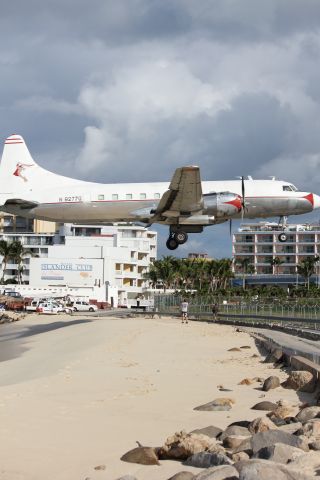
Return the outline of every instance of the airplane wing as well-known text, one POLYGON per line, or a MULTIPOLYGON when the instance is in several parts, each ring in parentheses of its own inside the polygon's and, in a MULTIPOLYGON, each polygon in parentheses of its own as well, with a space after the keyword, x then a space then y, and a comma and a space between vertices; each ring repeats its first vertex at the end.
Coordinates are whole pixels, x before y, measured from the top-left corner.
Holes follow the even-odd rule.
POLYGON ((160 217, 176 217, 190 215, 203 209, 202 186, 201 188, 200 169, 196 166, 189 166, 187 167, 177 168, 173 176, 168 190, 163 195, 159 203, 155 212, 155 216, 151 219, 154 221, 160 217))

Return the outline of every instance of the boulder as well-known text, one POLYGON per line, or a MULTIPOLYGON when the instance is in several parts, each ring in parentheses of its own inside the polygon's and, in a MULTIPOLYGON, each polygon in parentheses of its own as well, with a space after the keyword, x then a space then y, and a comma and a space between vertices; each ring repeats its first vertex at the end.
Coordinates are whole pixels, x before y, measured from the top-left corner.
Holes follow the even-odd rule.
POLYGON ((233 466, 229 465, 223 465, 221 466, 211 467, 201 472, 195 477, 194 476, 194 480, 216 480, 235 479, 239 478, 239 474, 238 472, 233 466))
POLYGON ((248 429, 251 434, 254 434, 265 431, 276 429, 279 428, 267 417, 259 417, 252 421, 249 426, 248 429))
POLYGON ((263 401, 254 405, 251 409, 256 410, 273 411, 277 408, 277 404, 267 401, 263 401))
POLYGON ((308 421, 318 416, 320 416, 320 406, 310 406, 312 407, 307 407, 302 409, 296 416, 296 417, 298 421, 303 423, 308 421))
POLYGON ((281 443, 301 449, 305 451, 309 450, 307 443, 295 435, 289 434, 278 429, 276 430, 271 430, 255 434, 251 439, 251 443, 253 454, 257 453, 260 449, 266 447, 271 446, 277 443, 281 443))
POLYGON ((304 451, 300 449, 286 444, 280 443, 275 443, 275 444, 263 448, 258 451, 253 457, 261 459, 270 460, 279 463, 286 464, 301 455, 304 455, 304 451))
POLYGON ((283 388, 293 389, 297 391, 310 393, 314 392, 316 385, 314 377, 312 373, 308 371, 291 371, 286 381, 282 383, 283 388))
POLYGON ((224 465, 231 465, 232 461, 223 453, 218 453, 204 452, 205 451, 194 454, 185 460, 184 465, 200 468, 208 468, 213 466, 224 465))
POLYGON ((220 441, 224 441, 225 438, 231 436, 238 436, 251 437, 251 435, 248 429, 248 428, 236 425, 230 425, 232 426, 228 426, 218 438, 220 441))
POLYGON ((243 421, 238 421, 232 422, 232 423, 228 425, 228 427, 235 426, 239 426, 248 428, 251 422, 247 420, 241 420, 243 421))
POLYGON ((293 417, 296 415, 296 411, 297 411, 296 407, 288 406, 277 406, 277 408, 271 412, 266 415, 273 421, 277 419, 283 419, 283 420, 289 417, 293 417))
POLYGON ((194 410, 203 411, 219 411, 230 410, 232 406, 235 402, 234 400, 230 398, 226 398, 222 397, 223 398, 217 398, 212 401, 194 408, 194 410))
POLYGON ((288 466, 293 469, 303 472, 307 475, 314 479, 317 474, 319 475, 320 469, 320 453, 317 451, 311 451, 300 456, 291 462, 288 466))
POLYGON ((126 462, 147 465, 159 465, 158 457, 154 448, 150 447, 138 447, 129 451, 122 456, 121 460, 126 462))
POLYGON ((226 437, 225 437, 223 441, 223 446, 226 448, 234 450, 235 448, 239 447, 246 438, 249 438, 245 436, 241 436, 231 435, 226 437))
POLYGON ((130 475, 125 475, 123 476, 118 478, 117 480, 136 480, 138 479, 134 476, 130 475))
POLYGON ((287 466, 274 462, 266 460, 257 459, 242 461, 235 464, 235 468, 239 471, 239 480, 311 480, 312 477, 309 476, 296 470, 291 469, 287 466))
POLYGON ((313 419, 312 419, 307 422, 305 422, 297 433, 297 434, 302 435, 303 435, 308 438, 312 438, 314 440, 320 440, 320 419, 315 418, 313 419))
POLYGON ((191 480, 195 478, 195 476, 193 473, 185 471, 181 471, 183 472, 179 472, 168 479, 169 480, 191 480))
POLYGON ((211 438, 215 438, 223 432, 224 431, 220 428, 213 426, 210 426, 199 429, 196 429, 189 433, 200 434, 205 435, 211 438))
POLYGON ((270 376, 265 380, 263 385, 262 388, 263 391, 268 391, 272 389, 274 389, 280 386, 280 381, 279 377, 275 376, 270 376))
POLYGON ((251 349, 251 346, 245 345, 243 346, 241 346, 240 349, 251 349))
POLYGON ((232 461, 235 462, 243 461, 248 460, 250 459, 249 455, 246 452, 242 451, 243 452, 233 453, 231 456, 232 461))
POLYGON ((234 347, 227 350, 230 352, 241 352, 241 349, 237 347, 234 347))
POLYGON ((249 378, 245 378, 239 382, 238 385, 250 385, 254 383, 254 380, 249 378))
POLYGON ((278 429, 287 433, 294 434, 301 428, 302 424, 299 422, 293 422, 295 423, 290 423, 279 426, 278 429))
POLYGON ((280 363, 283 357, 283 352, 281 349, 277 348, 275 348, 267 355, 264 361, 264 363, 280 363))
POLYGON ((320 451, 320 440, 316 440, 309 443, 309 448, 312 450, 316 451, 320 451))
POLYGON ((215 452, 224 451, 223 447, 222 447, 216 443, 215 439, 209 437, 205 435, 189 433, 188 435, 185 431, 175 433, 175 434, 167 439, 164 446, 159 449, 158 453, 159 459, 174 459, 185 460, 193 454, 206 451, 209 452, 215 452))

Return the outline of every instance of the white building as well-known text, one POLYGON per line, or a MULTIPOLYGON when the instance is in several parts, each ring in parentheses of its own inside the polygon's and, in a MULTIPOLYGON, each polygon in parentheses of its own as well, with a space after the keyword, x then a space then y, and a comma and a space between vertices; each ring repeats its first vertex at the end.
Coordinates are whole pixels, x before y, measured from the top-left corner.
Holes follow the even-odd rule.
POLYGON ((276 223, 264 222, 258 223, 250 223, 241 225, 240 229, 233 236, 233 266, 235 274, 241 275, 242 271, 241 261, 248 258, 248 262, 253 268, 255 273, 248 278, 249 283, 292 283, 303 282, 303 279, 298 279, 297 274, 297 267, 304 258, 311 257, 315 257, 320 255, 320 225, 298 224, 288 224, 284 229, 276 223))
MULTIPOLYGON (((115 305, 129 306, 136 304, 137 298, 144 298, 147 294, 147 282, 144 277, 151 262, 156 259, 157 249, 157 233, 138 226, 124 225, 100 227, 68 225, 64 225, 56 235, 51 234, 45 235, 26 234, 2 235, 7 241, 20 240, 26 248, 32 250, 35 256, 27 255, 24 261, 22 282, 30 286, 19 286, 20 291, 25 294, 30 291, 39 292, 50 287, 50 291, 67 291, 71 294, 77 291, 77 297, 82 291, 84 296, 94 298, 99 301, 107 301, 115 305)), ((9 278, 17 273, 18 265, 8 263, 4 278, 9 278)))

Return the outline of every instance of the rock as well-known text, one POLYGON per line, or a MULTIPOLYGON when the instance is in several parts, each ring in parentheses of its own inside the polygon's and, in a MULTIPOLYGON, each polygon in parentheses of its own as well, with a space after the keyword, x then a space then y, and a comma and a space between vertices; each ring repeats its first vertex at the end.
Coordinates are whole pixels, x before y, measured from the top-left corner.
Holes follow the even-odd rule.
POLYGON ((117 479, 118 480, 137 480, 136 477, 135 477, 131 475, 127 475, 123 476, 117 479))
POLYGON ((318 416, 319 415, 320 417, 320 406, 310 406, 312 407, 307 407, 302 409, 296 416, 296 417, 298 421, 303 423, 308 421, 318 416))
POLYGON ((164 446, 159 449, 158 453, 159 459, 175 459, 184 460, 196 453, 205 451, 210 452, 215 452, 224 451, 223 447, 222 447, 216 443, 215 439, 209 437, 205 435, 189 433, 188 435, 185 431, 175 433, 175 434, 167 439, 164 446))
POLYGON ((320 451, 320 440, 316 440, 309 443, 309 448, 312 450, 316 451, 320 451))
POLYGON ((312 478, 316 477, 316 474, 320 472, 320 453, 316 451, 312 451, 300 456, 291 462, 288 466, 293 469, 303 472, 312 478))
POLYGON ((296 413, 296 408, 291 406, 277 406, 277 408, 273 411, 267 414, 268 417, 273 421, 275 420, 273 419, 285 419, 289 417, 294 417, 296 413))
POLYGON ((287 464, 290 460, 290 462, 295 459, 300 455, 304 455, 304 451, 300 449, 286 444, 280 443, 275 443, 274 445, 268 446, 261 449, 253 456, 261 459, 270 460, 278 463, 287 464))
POLYGON ((252 460, 242 461, 235 464, 235 468, 239 471, 239 480, 311 480, 311 477, 300 472, 296 470, 290 469, 286 466, 278 463, 266 460, 254 459, 252 460))
POLYGON ((251 349, 251 346, 246 345, 244 346, 239 347, 242 349, 251 349))
POLYGON ((252 421, 249 426, 248 429, 251 434, 255 434, 261 432, 279 428, 267 417, 259 417, 252 421))
POLYGON ((251 439, 251 443, 253 454, 257 453, 261 448, 267 447, 275 444, 276 443, 282 443, 307 451, 309 450, 307 443, 295 435, 289 434, 278 429, 276 430, 271 430, 255 434, 251 439))
POLYGON ((320 439, 320 419, 314 418, 303 424, 302 428, 296 433, 299 435, 303 435, 307 437, 308 438, 312 438, 316 440, 320 439))
POLYGON ((216 480, 235 479, 239 478, 239 474, 238 472, 233 466, 229 465, 223 465, 221 466, 211 467, 200 473, 195 477, 194 476, 194 480, 216 480))
POLYGON ((138 447, 129 451, 122 456, 121 460, 126 462, 147 465, 159 465, 159 460, 154 448, 150 447, 138 447))
POLYGON ((246 452, 242 451, 241 452, 235 453, 234 452, 231 456, 232 461, 235 462, 243 461, 248 460, 250 459, 249 455, 246 452))
POLYGON ((195 476, 193 473, 185 471, 181 471, 183 472, 179 472, 173 476, 168 479, 169 480, 191 480, 195 478, 195 476))
POLYGON ((250 385, 254 383, 254 380, 253 379, 245 378, 239 382, 238 385, 250 385))
POLYGON ((254 354, 250 357, 254 358, 258 358, 261 357, 257 354, 254 354))
POLYGON ((244 436, 241 436, 232 435, 225 437, 223 441, 223 446, 226 448, 231 449, 233 450, 241 445, 243 441, 248 437, 244 436))
POLYGON ((311 372, 307 371, 291 371, 288 378, 285 382, 281 383, 284 388, 293 389, 297 391, 303 392, 307 392, 311 393, 314 392, 316 386, 314 377, 311 372))
POLYGON ((240 445, 233 450, 232 454, 243 453, 243 452, 247 454, 249 455, 247 456, 251 456, 253 452, 252 453, 252 448, 251 437, 247 437, 240 445))
POLYGON ((293 434, 295 433, 301 428, 302 424, 299 422, 294 422, 296 423, 291 423, 282 425, 278 427, 278 429, 287 433, 293 434))
POLYGON ((237 421, 233 422, 230 424, 229 424, 227 428, 231 427, 232 426, 239 426, 248 428, 251 422, 246 420, 241 420, 243 421, 237 421))
POLYGON ((264 361, 264 363, 277 363, 281 362, 283 356, 283 352, 281 349, 277 348, 276 348, 270 352, 267 356, 264 361))
POLYGON ((228 349, 228 351, 233 352, 241 352, 241 349, 237 347, 233 347, 233 348, 228 349))
POLYGON ((99 471, 100 470, 105 470, 106 468, 106 466, 104 465, 97 465, 99 466, 95 466, 94 469, 95 470, 99 471))
POLYGON ((184 465, 200 468, 208 468, 213 466, 224 465, 231 465, 231 461, 225 454, 221 453, 216 453, 206 452, 202 451, 191 456, 184 462, 184 465))
POLYGON ((208 403, 194 408, 194 410, 206 411, 229 410, 235 402, 233 399, 229 398, 218 398, 208 403))
POLYGON ((230 436, 238 436, 251 437, 251 435, 248 429, 248 428, 236 425, 232 425, 232 426, 227 427, 223 432, 218 438, 220 441, 224 441, 224 439, 230 436))
POLYGON ((277 404, 267 401, 263 401, 254 405, 251 409, 256 410, 274 411, 277 407, 277 404))
POLYGON ((231 409, 232 407, 229 405, 218 405, 213 401, 196 407, 195 406, 194 410, 199 411, 227 411, 231 409))
POLYGON ((262 388, 263 391, 268 391, 272 389, 274 389, 280 386, 280 381, 279 377, 275 376, 270 376, 265 380, 263 385, 262 388))
POLYGON ((205 435, 211 438, 215 438, 223 432, 223 430, 217 427, 213 426, 209 426, 201 429, 196 429, 189 433, 200 434, 205 435))

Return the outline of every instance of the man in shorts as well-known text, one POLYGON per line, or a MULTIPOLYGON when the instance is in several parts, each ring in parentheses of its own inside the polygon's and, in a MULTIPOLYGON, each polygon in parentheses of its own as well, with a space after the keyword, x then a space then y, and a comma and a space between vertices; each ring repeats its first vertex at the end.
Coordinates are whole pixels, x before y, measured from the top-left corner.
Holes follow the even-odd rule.
POLYGON ((186 299, 184 299, 180 306, 182 321, 182 323, 188 323, 188 303, 186 299))

